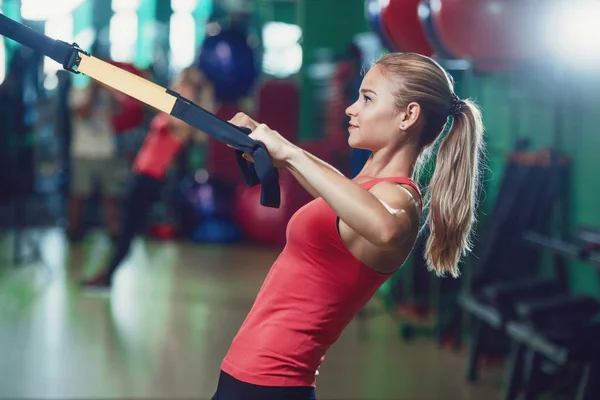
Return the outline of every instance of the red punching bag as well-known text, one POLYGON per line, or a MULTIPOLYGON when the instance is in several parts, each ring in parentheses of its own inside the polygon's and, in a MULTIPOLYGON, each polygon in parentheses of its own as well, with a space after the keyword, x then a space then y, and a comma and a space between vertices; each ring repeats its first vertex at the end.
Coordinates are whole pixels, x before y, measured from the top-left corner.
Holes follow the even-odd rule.
POLYGON ((384 2, 381 12, 381 22, 386 33, 392 43, 399 51, 417 53, 428 56, 432 56, 433 50, 427 39, 425 32, 418 15, 418 9, 420 0, 390 0, 386 6, 384 2))
POLYGON ((499 0, 430 0, 433 23, 441 40, 453 55, 463 58, 472 59, 476 69, 487 70, 505 69, 509 67, 516 61, 531 58, 535 52, 535 47, 533 41, 535 29, 533 8, 531 2, 499 0))

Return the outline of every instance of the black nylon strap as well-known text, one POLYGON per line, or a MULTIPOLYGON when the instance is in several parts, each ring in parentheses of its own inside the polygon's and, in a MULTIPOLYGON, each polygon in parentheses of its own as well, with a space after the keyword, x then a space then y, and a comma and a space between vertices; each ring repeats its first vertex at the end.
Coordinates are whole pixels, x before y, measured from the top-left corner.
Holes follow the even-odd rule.
POLYGON ((81 51, 77 47, 62 41, 53 39, 29 27, 19 23, 11 19, 0 13, 0 34, 13 40, 37 52, 41 53, 59 63, 66 69, 75 72, 72 68, 75 60, 75 56, 81 51))
POLYGON ((174 107, 170 114, 222 142, 236 148, 236 159, 246 185, 251 187, 261 183, 261 205, 277 208, 280 204, 280 198, 279 175, 277 170, 274 166, 265 145, 248 137, 250 130, 241 128, 221 119, 196 105, 173 91, 167 89, 168 93, 177 98, 174 107), (241 156, 244 152, 251 154, 254 159, 254 164, 247 161, 241 156))

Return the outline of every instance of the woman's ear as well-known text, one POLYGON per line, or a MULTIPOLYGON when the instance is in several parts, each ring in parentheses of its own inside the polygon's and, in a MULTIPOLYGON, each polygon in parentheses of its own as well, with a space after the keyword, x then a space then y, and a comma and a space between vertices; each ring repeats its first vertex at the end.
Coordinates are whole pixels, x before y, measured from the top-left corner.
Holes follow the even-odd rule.
POLYGON ((400 128, 402 130, 407 130, 414 126, 418 122, 421 111, 420 105, 416 102, 412 102, 407 106, 405 111, 401 113, 401 117, 400 128))

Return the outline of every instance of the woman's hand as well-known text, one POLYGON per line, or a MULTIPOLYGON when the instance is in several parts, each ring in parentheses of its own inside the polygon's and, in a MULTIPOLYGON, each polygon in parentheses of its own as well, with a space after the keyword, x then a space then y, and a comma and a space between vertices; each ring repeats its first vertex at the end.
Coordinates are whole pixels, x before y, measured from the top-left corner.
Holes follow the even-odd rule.
POLYGON ((238 112, 231 120, 229 120, 230 123, 239 127, 247 128, 253 131, 256 129, 259 124, 251 118, 246 114, 242 112, 238 112))
MULTIPOLYGON (((244 113, 239 113, 228 122, 237 126, 244 127, 253 131, 249 136, 251 139, 262 142, 265 146, 276 167, 284 167, 289 157, 293 154, 297 147, 282 136, 277 131, 270 129, 266 124, 259 124, 244 113)), ((250 162, 254 162, 250 154, 244 153, 243 157, 250 162)))

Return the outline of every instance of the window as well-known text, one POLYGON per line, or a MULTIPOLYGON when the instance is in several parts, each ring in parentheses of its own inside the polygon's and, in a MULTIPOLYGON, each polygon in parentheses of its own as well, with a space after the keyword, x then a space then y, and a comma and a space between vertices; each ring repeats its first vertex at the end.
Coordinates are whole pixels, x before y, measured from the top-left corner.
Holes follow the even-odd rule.
POLYGON ((80 5, 85 0, 63 0, 59 1, 39 0, 22 0, 21 7, 21 14, 23 19, 28 20, 48 20, 71 13, 74 9, 80 5))
POLYGON ((173 12, 170 22, 170 31, 171 65, 173 70, 177 71, 190 65, 193 64, 196 52, 196 21, 193 14, 197 4, 197 0, 172 0, 171 5, 173 12))
POLYGON ((302 63, 302 49, 299 43, 302 33, 301 28, 296 25, 279 22, 271 22, 266 24, 263 29, 263 42, 264 46, 263 67, 264 72, 279 78, 284 78, 294 74, 300 70, 302 63))
POLYGON ((140 0, 112 0, 111 5, 113 12, 117 13, 131 11, 135 11, 139 8, 140 4, 140 0))
MULTIPOLYGON (((51 18, 46 21, 45 28, 45 34, 54 39, 58 39, 70 43, 74 42, 73 35, 73 16, 69 13, 64 15, 51 18)), ((57 72, 62 69, 62 65, 48 57, 44 57, 43 62, 43 69, 46 77, 44 81, 44 87, 48 90, 52 90, 56 88, 58 84, 57 72)))
POLYGON ((123 62, 133 62, 136 51, 136 45, 138 34, 138 21, 137 10, 140 4, 140 0, 112 0, 111 6, 114 12, 110 22, 109 31, 109 38, 111 45, 111 57, 114 61, 123 62))
POLYGON ((174 13, 180 13, 178 12, 188 13, 192 13, 195 9, 197 4, 197 0, 172 0, 171 3, 171 7, 174 13))

